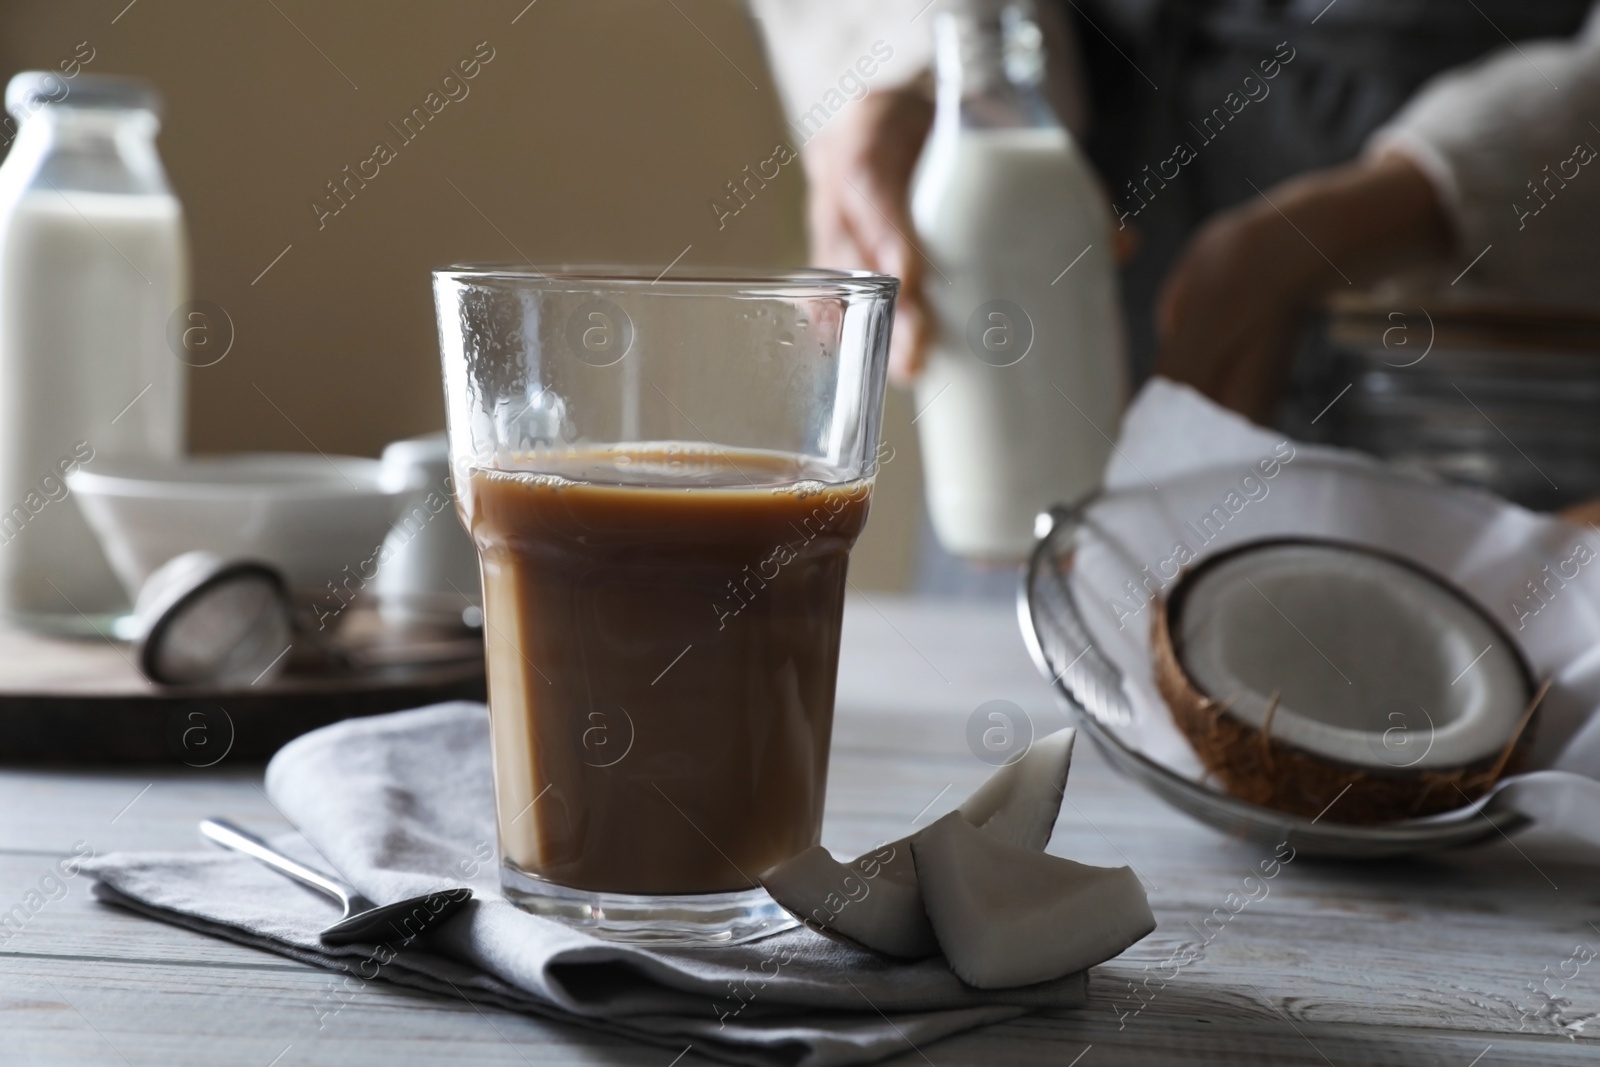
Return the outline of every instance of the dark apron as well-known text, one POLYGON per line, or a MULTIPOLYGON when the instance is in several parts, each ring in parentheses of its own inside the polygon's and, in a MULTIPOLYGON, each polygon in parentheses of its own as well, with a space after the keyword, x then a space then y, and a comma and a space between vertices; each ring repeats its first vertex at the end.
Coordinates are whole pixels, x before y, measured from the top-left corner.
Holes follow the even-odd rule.
POLYGON ((1213 213, 1246 200, 1289 176, 1349 160, 1359 153, 1368 136, 1401 108, 1430 77, 1518 40, 1573 37, 1583 25, 1591 0, 1291 0, 1060 0, 1074 24, 1085 65, 1093 117, 1085 147, 1110 186, 1119 214, 1139 230, 1140 255, 1123 273, 1123 286, 1136 379, 1148 375, 1156 352, 1151 308, 1168 269, 1194 227, 1213 213), (1267 81, 1259 65, 1277 60, 1276 76, 1267 81))

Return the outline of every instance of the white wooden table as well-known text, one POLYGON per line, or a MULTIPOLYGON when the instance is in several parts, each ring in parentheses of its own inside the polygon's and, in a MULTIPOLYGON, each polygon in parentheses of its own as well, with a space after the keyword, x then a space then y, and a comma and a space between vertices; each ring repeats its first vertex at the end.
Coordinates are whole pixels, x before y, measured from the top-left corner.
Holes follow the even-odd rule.
MULTIPOLYGON (((1598 1062, 1600 1018, 1600 939, 1600 856, 1534 831, 1481 849, 1414 861, 1356 866, 1296 859, 1234 915, 1225 903, 1267 853, 1198 825, 1112 775, 1086 744, 1080 748, 1051 850, 1086 862, 1133 865, 1148 887, 1160 928, 1125 956, 1094 971, 1087 1008, 1025 1018, 907 1053, 901 1063, 1078 1065, 1207 1063, 1473 1065, 1598 1062)), ((635 1064, 667 1067, 674 1054, 580 1029, 369 983, 347 994, 340 977, 271 955, 149 921, 92 901, 85 876, 53 882, 53 865, 80 841, 96 850, 197 847, 196 820, 219 813, 268 832, 285 825, 259 790, 261 767, 224 765, 208 770, 7 769, 0 772, 0 914, 19 904, 27 918, 0 926, 0 1064, 190 1065, 635 1064)), ((849 610, 824 842, 849 854, 927 822, 955 805, 989 770, 966 747, 967 718, 985 700, 1009 699, 1030 713, 1041 732, 1066 722, 1026 657, 1010 610, 874 598, 855 598, 849 610)))

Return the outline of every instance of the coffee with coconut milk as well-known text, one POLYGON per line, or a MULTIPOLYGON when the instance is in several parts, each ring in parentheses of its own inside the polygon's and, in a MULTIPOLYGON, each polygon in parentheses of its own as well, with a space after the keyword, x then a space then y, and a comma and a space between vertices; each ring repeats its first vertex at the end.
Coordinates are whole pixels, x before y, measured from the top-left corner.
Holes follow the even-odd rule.
POLYGON ((870 481, 826 485, 802 458, 773 452, 613 450, 571 454, 551 474, 474 470, 467 517, 482 563, 497 808, 504 859, 529 876, 574 889, 627 894, 686 894, 749 890, 760 873, 819 841, 848 553, 868 517, 870 481))

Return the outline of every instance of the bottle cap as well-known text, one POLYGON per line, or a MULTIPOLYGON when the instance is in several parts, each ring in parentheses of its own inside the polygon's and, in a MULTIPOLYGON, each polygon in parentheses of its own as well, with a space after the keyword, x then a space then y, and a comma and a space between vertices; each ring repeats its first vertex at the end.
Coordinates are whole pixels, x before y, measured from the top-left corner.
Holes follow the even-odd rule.
POLYGON ((20 120, 47 106, 62 106, 85 109, 142 110, 159 113, 161 106, 161 95, 150 82, 136 78, 107 75, 82 74, 69 78, 55 71, 25 71, 14 76, 7 85, 6 108, 11 115, 20 120))

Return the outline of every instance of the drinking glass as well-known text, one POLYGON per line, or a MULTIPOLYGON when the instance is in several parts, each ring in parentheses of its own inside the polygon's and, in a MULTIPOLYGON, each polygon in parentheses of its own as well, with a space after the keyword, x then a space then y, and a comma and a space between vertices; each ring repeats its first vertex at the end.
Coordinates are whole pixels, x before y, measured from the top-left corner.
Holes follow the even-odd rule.
POLYGON ((645 270, 463 266, 434 273, 455 500, 478 551, 483 584, 491 733, 503 890, 516 905, 608 939, 742 942, 793 923, 758 885, 763 871, 819 842, 848 554, 865 521, 874 479, 895 279, 863 273, 645 270))

